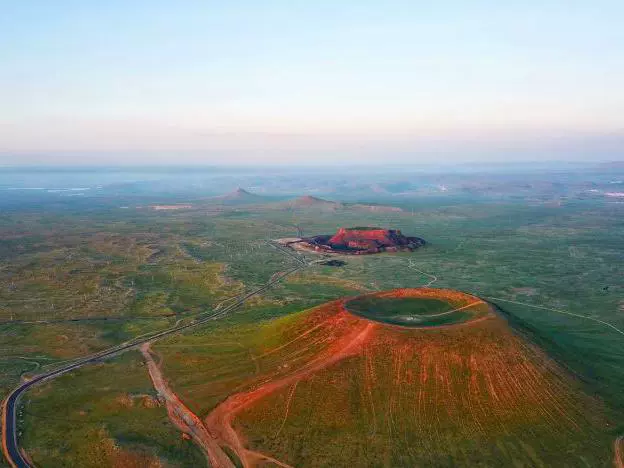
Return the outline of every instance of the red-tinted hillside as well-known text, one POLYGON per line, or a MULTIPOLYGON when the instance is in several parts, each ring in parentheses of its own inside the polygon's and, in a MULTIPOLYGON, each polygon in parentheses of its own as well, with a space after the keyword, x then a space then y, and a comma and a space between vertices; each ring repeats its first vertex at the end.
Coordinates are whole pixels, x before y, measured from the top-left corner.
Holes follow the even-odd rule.
POLYGON ((347 246, 351 243, 363 243, 374 244, 378 246, 383 246, 404 245, 408 243, 407 238, 401 234, 399 230, 375 229, 362 229, 356 228, 350 229, 344 228, 340 228, 336 234, 330 238, 328 244, 339 246, 347 246))
POLYGON ((377 228, 340 228, 337 233, 327 241, 327 245, 334 249, 345 249, 369 251, 373 252, 378 251, 395 248, 409 247, 418 243, 415 238, 409 238, 405 236, 398 230, 393 230, 377 228))
POLYGON ((284 244, 300 250, 311 250, 319 252, 334 253, 344 255, 352 255, 371 254, 385 252, 412 251, 426 244, 425 240, 421 238, 404 236, 400 230, 396 230, 373 227, 356 227, 354 228, 340 228, 334 235, 319 235, 298 239, 283 239, 284 244))

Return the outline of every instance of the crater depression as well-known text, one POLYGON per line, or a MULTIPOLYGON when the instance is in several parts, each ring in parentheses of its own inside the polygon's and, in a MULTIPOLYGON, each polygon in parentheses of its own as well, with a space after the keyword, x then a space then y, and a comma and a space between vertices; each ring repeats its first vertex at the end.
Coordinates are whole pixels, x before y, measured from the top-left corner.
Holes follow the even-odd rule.
POLYGON ((195 347, 176 348, 174 364, 164 357, 164 368, 178 385, 174 385, 183 401, 188 401, 202 417, 217 459, 232 454, 234 466, 354 466, 607 466, 612 460, 612 436, 608 429, 613 423, 601 401, 585 393, 580 383, 535 345, 513 330, 490 304, 472 295, 449 289, 420 288, 387 291, 333 301, 317 307, 259 323, 235 326, 209 334, 210 351, 195 347), (214 353, 215 345, 224 351, 214 353))

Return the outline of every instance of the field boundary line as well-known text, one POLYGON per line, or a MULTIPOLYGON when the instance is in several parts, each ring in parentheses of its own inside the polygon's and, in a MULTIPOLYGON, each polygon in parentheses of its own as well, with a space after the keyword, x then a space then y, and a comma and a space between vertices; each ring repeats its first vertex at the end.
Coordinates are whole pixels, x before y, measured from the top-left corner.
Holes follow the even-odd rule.
POLYGON ((512 300, 494 297, 482 296, 487 299, 493 300, 497 300, 510 303, 527 306, 528 307, 551 311, 562 314, 584 319, 596 322, 604 325, 614 330, 618 333, 624 336, 624 331, 618 328, 614 325, 608 322, 595 318, 558 309, 535 305, 512 300))

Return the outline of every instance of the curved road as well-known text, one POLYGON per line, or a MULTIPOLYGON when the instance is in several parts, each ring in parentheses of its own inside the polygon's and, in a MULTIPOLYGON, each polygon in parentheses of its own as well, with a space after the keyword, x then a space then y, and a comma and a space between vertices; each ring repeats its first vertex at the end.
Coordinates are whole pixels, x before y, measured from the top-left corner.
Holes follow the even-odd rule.
POLYGON ((19 447, 17 428, 17 410, 20 398, 30 388, 45 381, 50 380, 88 364, 97 362, 117 355, 151 341, 199 326, 222 317, 241 306, 246 301, 269 288, 286 277, 315 263, 307 261, 301 257, 273 243, 268 242, 279 251, 295 259, 298 265, 273 278, 262 286, 239 298, 236 302, 213 314, 196 319, 190 323, 164 330, 142 338, 133 340, 86 357, 58 369, 36 376, 30 380, 21 384, 10 393, 2 404, 2 447, 4 455, 11 466, 15 468, 28 468, 32 466, 19 447))
MULTIPOLYGON (((3 403, 2 408, 2 446, 4 454, 10 465, 17 468, 28 468, 32 466, 20 449, 18 440, 17 427, 17 409, 20 397, 31 387, 64 374, 88 364, 97 362, 117 355, 148 342, 186 330, 220 318, 239 307, 252 297, 264 291, 287 276, 314 264, 323 261, 324 259, 309 262, 295 253, 278 244, 267 241, 267 243, 282 253, 293 258, 299 265, 273 278, 264 285, 239 298, 232 304, 207 316, 201 316, 188 324, 174 327, 128 342, 88 356, 58 369, 36 376, 30 380, 21 384, 10 393, 3 403)), ((485 298, 524 305, 574 316, 598 322, 613 329, 617 332, 624 335, 624 331, 607 322, 597 319, 555 309, 508 300, 500 298, 487 297, 485 298)), ((621 435, 615 442, 615 462, 617 467, 622 466, 622 451, 620 446, 623 442, 621 435)), ((408 266, 433 279, 423 287, 428 287, 438 279, 433 275, 417 270, 411 262, 408 266)))

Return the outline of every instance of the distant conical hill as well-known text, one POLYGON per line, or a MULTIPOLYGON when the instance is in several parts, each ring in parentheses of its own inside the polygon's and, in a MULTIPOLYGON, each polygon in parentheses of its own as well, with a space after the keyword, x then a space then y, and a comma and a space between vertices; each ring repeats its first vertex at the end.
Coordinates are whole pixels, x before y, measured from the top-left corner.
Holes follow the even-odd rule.
POLYGON ((239 187, 237 189, 223 196, 223 198, 234 199, 246 199, 253 198, 255 199, 260 197, 259 195, 253 194, 243 188, 239 187))
POLYGON ((240 187, 235 190, 229 193, 214 198, 214 200, 220 201, 227 204, 244 204, 263 203, 267 201, 266 197, 252 193, 243 188, 240 187))

